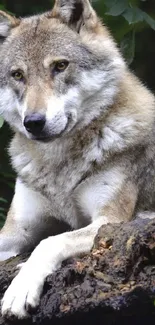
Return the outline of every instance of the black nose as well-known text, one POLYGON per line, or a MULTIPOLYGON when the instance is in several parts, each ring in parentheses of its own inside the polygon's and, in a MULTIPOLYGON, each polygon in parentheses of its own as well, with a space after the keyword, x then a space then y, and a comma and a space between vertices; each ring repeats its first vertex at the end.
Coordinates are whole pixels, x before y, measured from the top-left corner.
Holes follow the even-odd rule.
POLYGON ((33 134, 34 135, 39 135, 43 129, 45 125, 46 120, 44 115, 36 113, 34 113, 34 114, 26 116, 24 120, 24 125, 26 129, 28 132, 33 134))

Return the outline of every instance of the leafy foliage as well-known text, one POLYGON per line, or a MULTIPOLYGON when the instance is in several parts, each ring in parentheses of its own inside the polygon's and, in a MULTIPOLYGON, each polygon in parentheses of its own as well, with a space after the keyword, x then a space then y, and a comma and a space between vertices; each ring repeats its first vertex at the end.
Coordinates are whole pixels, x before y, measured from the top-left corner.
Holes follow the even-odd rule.
MULTIPOLYGON (((2 227, 5 220, 6 213, 7 211, 6 207, 4 207, 0 206, 0 229, 2 227)), ((3 203, 3 205, 7 203, 7 199, 6 201, 5 199, 0 197, 0 205, 2 205, 3 203)))
POLYGON ((147 13, 141 9, 141 3, 146 0, 137 1, 137 0, 104 0, 103 2, 99 1, 95 5, 99 12, 102 10, 103 18, 105 22, 110 28, 115 36, 116 39, 120 45, 123 55, 128 63, 131 64, 134 58, 135 50, 135 33, 141 29, 141 30, 149 26, 155 31, 155 19, 147 13))
POLYGON ((0 116, 0 128, 3 126, 4 122, 3 118, 0 116))

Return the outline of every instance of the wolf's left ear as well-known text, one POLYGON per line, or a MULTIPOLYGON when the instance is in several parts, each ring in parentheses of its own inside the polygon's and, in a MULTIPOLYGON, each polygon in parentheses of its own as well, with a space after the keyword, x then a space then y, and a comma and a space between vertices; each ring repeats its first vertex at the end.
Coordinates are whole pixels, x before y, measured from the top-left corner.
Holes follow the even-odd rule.
POLYGON ((20 19, 18 19, 2 11, 0 11, 0 41, 4 40, 9 34, 12 28, 13 28, 19 25, 20 23, 20 19))
POLYGON ((53 18, 57 18, 68 25, 72 28, 79 32, 81 27, 84 26, 88 29, 92 29, 96 27, 97 23, 99 23, 99 19, 98 19, 96 14, 91 5, 89 0, 55 0, 55 4, 53 9, 51 15, 53 18))

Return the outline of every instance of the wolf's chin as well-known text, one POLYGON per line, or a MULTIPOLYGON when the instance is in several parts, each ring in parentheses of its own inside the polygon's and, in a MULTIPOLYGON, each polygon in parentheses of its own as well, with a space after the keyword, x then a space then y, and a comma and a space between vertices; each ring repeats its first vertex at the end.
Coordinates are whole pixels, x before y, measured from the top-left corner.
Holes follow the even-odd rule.
POLYGON ((56 138, 57 137, 46 137, 42 138, 32 138, 31 140, 43 143, 46 143, 54 141, 56 138))

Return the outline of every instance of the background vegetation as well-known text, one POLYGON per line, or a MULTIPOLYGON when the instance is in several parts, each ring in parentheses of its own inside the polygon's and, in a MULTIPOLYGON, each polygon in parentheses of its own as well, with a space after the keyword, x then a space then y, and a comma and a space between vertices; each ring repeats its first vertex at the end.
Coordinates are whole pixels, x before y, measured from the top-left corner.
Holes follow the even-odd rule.
MULTIPOLYGON (((94 0, 92 2, 98 13, 103 19, 104 23, 108 25, 119 45, 128 63, 135 72, 147 86, 155 92, 155 13, 155 0, 94 0)), ((11 132, 0 116, 0 226, 2 226, 9 205, 13 194, 15 176, 11 168, 6 151, 11 134, 11 132)), ((0 10, 6 10, 13 13, 17 16, 23 16, 41 12, 52 9, 53 0, 0 0, 0 10)))

